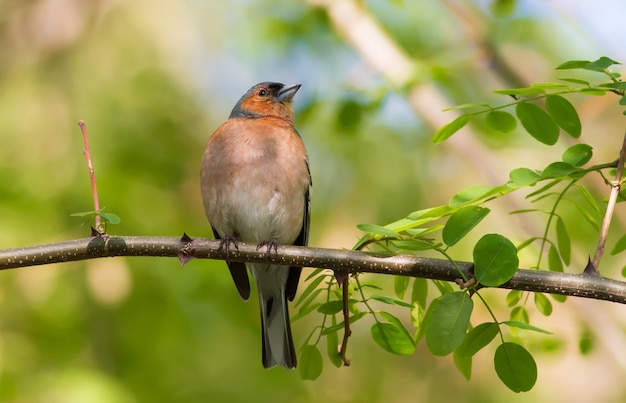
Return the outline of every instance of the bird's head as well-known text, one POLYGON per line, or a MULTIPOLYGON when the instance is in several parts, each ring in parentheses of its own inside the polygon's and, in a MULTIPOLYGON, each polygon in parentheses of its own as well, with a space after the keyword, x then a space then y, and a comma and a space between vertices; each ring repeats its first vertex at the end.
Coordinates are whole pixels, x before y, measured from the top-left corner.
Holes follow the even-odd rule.
POLYGON ((300 84, 293 85, 288 87, 281 83, 269 82, 263 82, 251 87, 236 104, 231 113, 230 118, 247 117, 251 118, 269 116, 277 117, 289 120, 293 122, 294 118, 292 103, 293 97, 300 87, 300 84))

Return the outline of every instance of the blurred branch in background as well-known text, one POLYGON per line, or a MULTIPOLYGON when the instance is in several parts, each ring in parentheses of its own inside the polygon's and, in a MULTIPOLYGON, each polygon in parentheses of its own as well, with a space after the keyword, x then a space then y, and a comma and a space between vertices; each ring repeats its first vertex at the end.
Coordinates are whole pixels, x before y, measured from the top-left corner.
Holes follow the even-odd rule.
MULTIPOLYGON (((385 32, 383 27, 374 19, 361 2, 354 0, 335 1, 331 0, 308 0, 311 5, 321 7, 327 12, 334 27, 339 33, 360 55, 368 63, 396 89, 406 91, 408 102, 419 117, 434 131, 456 117, 455 113, 443 112, 453 105, 436 85, 433 79, 433 66, 410 56, 385 32)), ((454 138, 448 144, 457 154, 461 156, 491 184, 498 183, 503 180, 497 173, 501 172, 499 162, 492 152, 477 140, 470 128, 465 128, 461 135, 454 138)), ((450 8, 460 12, 461 6, 455 4, 450 8)), ((459 23, 464 24, 464 20, 460 18, 459 23)), ((468 28, 472 33, 477 30, 468 28)), ((476 39, 473 34, 469 39, 476 39)))
MULTIPOLYGON (((113 236, 99 236, 50 244, 10 249, 0 251, 0 270, 38 265, 107 257, 126 256, 178 257, 183 263, 192 258, 204 258, 226 260, 226 253, 220 249, 220 242, 215 240, 165 237, 113 236)), ((230 251, 228 260, 243 262, 267 262, 290 266, 314 267, 334 270, 338 272, 387 274, 456 282, 462 277, 451 261, 413 256, 294 246, 280 246, 277 252, 268 257, 265 251, 260 252, 254 244, 238 243, 238 250, 230 251)), ((626 283, 598 276, 519 269, 510 281, 497 288, 567 295, 616 302, 626 304, 626 283)), ((455 262, 465 278, 472 278, 473 264, 468 262, 455 262)))

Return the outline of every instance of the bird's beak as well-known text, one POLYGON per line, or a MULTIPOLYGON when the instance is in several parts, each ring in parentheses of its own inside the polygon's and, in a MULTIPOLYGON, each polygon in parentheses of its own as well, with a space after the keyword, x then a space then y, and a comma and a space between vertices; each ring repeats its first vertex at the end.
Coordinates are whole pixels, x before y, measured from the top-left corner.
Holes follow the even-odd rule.
POLYGON ((278 92, 277 100, 280 102, 285 102, 283 101, 291 102, 292 99, 301 86, 301 84, 297 84, 281 89, 279 93, 278 92))

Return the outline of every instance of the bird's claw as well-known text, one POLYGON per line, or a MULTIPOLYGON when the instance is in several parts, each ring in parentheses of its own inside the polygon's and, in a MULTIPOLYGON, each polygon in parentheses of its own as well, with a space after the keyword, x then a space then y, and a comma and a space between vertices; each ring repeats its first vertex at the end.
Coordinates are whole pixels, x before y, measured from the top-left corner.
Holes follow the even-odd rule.
POLYGON ((220 251, 224 250, 227 258, 228 258, 230 253, 230 249, 231 243, 238 252, 238 246, 237 241, 235 237, 231 235, 228 235, 221 239, 220 242, 218 249, 220 251))
POLYGON ((278 244, 276 240, 274 239, 270 239, 272 240, 263 241, 257 245, 256 249, 257 251, 263 247, 267 247, 266 254, 266 260, 269 259, 272 249, 277 253, 277 248, 278 244))

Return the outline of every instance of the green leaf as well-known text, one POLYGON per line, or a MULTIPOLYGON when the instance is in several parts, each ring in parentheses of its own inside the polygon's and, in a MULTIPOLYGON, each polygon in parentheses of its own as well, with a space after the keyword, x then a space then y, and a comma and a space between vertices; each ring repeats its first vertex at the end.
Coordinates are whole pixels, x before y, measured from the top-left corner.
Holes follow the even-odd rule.
POLYGON ((498 286, 510 280, 518 269, 519 261, 516 247, 506 238, 498 234, 487 234, 480 239, 475 246, 473 252, 476 279, 481 284, 488 286, 498 286))
POLYGON ((442 243, 433 243, 418 239, 411 239, 407 240, 396 240, 392 241, 393 245, 400 249, 408 250, 419 251, 434 249, 440 246, 442 243))
POLYGON ((428 324, 426 325, 425 334, 426 345, 433 355, 443 356, 449 354, 457 348, 461 343, 465 335, 473 308, 473 302, 465 292, 451 292, 443 295, 437 298, 437 303, 431 304, 428 324))
POLYGON ((495 352, 494 361, 494 365, 498 376, 507 387, 516 393, 530 391, 534 385, 537 379, 537 366, 531 354, 523 347, 514 343, 507 342, 500 345, 495 352))
POLYGON ((405 276, 394 276, 394 288, 395 294, 399 300, 403 299, 406 291, 409 285, 410 279, 409 277, 405 276))
POLYGON ((533 331, 542 333, 547 334, 552 334, 554 333, 548 331, 529 324, 523 322, 515 321, 509 320, 511 321, 507 321, 501 322, 501 323, 510 327, 513 327, 525 330, 533 331))
POLYGON ((442 233, 442 240, 449 246, 453 246, 475 227, 490 211, 490 209, 477 206, 467 206, 461 208, 453 213, 449 218, 444 227, 442 233))
POLYGON ((598 86, 605 87, 615 89, 622 91, 625 91, 626 89, 626 82, 625 82, 619 81, 621 82, 613 82, 605 83, 598 86))
POLYGON ((523 306, 515 306, 511 311, 510 317, 511 321, 527 323, 529 323, 529 319, 528 314, 526 310, 523 306))
POLYGON ((616 243, 614 247, 612 248, 610 253, 611 255, 615 255, 622 252, 622 251, 626 250, 626 234, 625 234, 620 237, 620 238, 616 243))
POLYGON ((319 276, 317 275, 324 271, 324 269, 322 269, 318 268, 311 271, 309 275, 308 274, 304 281, 307 282, 313 278, 319 276))
POLYGON ((600 89, 596 88, 585 88, 581 90, 580 89, 580 93, 587 95, 596 96, 602 96, 606 95, 607 91, 605 90, 600 89))
POLYGON ((441 295, 454 292, 454 290, 450 284, 449 282, 437 280, 433 280, 433 284, 436 286, 441 295))
POLYGON ((371 331, 371 335, 376 343, 388 352, 399 355, 411 355, 415 350, 415 345, 412 337, 409 336, 405 329, 399 329, 397 324, 378 322, 373 324, 371 331))
POLYGON ((389 237, 394 237, 392 238, 398 237, 398 233, 389 229, 385 227, 373 224, 357 224, 357 228, 362 231, 373 234, 381 235, 389 237))
POLYGON ((542 143, 548 145, 553 145, 557 142, 559 134, 559 129, 553 118, 542 108, 534 104, 526 102, 521 102, 516 107, 516 113, 522 125, 529 134, 542 143))
POLYGON ((591 194, 585 186, 578 184, 576 186, 581 194, 589 204, 589 205, 598 213, 602 212, 596 200, 591 194))
POLYGON ((560 80, 577 84, 588 86, 590 86, 590 83, 587 81, 579 79, 569 78, 560 78, 560 80))
POLYGON ((365 283, 366 284, 361 284, 361 289, 370 288, 377 290, 382 290, 382 287, 373 284, 369 284, 365 283))
POLYGON ((525 87, 521 88, 505 89, 492 91, 497 94, 508 95, 531 95, 542 94, 546 92, 543 88, 535 87, 525 87))
POLYGON ((301 350, 299 359, 298 368, 301 379, 308 380, 315 380, 321 375, 323 367, 323 361, 322 356, 318 348, 314 345, 307 344, 301 350))
POLYGON ((415 221, 421 219, 437 219, 450 213, 451 209, 448 205, 442 205, 444 206, 439 206, 431 208, 415 211, 410 214, 408 218, 415 221))
POLYGON ((507 112, 501 111, 491 111, 486 114, 486 122, 488 126, 494 130, 504 133, 509 133, 516 129, 517 125, 517 121, 513 115, 507 112))
POLYGON ((604 56, 603 56, 598 59, 592 62, 586 64, 583 68, 587 70, 595 71, 599 71, 600 72, 604 71, 609 67, 616 64, 622 64, 614 60, 604 56))
POLYGON ((329 301, 320 305, 317 309, 318 312, 327 315, 332 315, 342 311, 343 309, 343 301, 341 300, 332 300, 334 301, 329 301))
POLYGON ((473 186, 463 189, 453 196, 449 203, 449 208, 454 208, 459 207, 466 203, 479 200, 484 198, 498 191, 501 187, 488 186, 480 185, 476 185, 478 186, 473 186))
MULTIPOLYGON (((556 66, 556 70, 575 69, 583 69, 591 62, 587 60, 571 60, 573 61, 568 61, 563 63, 557 67, 556 66)), ((568 79, 563 79, 563 80, 567 81, 571 81, 568 79)))
POLYGON ((381 317, 385 319, 390 323, 394 325, 399 329, 405 332, 407 337, 412 340, 414 341, 412 336, 406 329, 401 321, 395 316, 389 313, 384 311, 377 312, 381 317))
MULTIPOLYGON (((430 233, 439 231, 443 229, 443 225, 432 225, 434 226, 423 228, 410 228, 406 230, 406 233, 413 236, 419 237, 430 233)), ((433 244, 431 241, 425 242, 427 241, 421 241, 424 243, 432 245, 433 244)))
POLYGON ((556 178, 566 178, 577 170, 577 168, 566 162, 557 161, 548 165, 541 173, 541 177, 545 179, 556 178))
POLYGON ((551 297, 557 302, 563 303, 564 302, 567 300, 567 296, 566 295, 556 294, 550 294, 551 297))
POLYGON ((454 351, 453 357, 455 365, 468 382, 471 378, 472 362, 472 356, 462 356, 457 353, 458 349, 454 351))
MULTIPOLYGON (((423 318, 420 324, 417 327, 416 325, 417 333, 415 336, 415 342, 418 343, 425 334, 427 329, 432 321, 432 313, 435 309, 435 306, 439 303, 440 299, 436 297, 430 304, 428 309, 423 314, 423 318)), ((414 313, 415 309, 411 312, 414 313)))
POLYGON ((304 301, 318 286, 327 276, 325 275, 320 275, 312 280, 303 292, 302 292, 295 305, 296 307, 302 303, 304 302, 304 301))
MULTIPOLYGON (((317 296, 324 290, 320 289, 315 289, 309 297, 304 300, 300 307, 298 313, 294 316, 303 316, 312 311, 321 305, 320 303, 313 303, 317 296)), ((292 316, 292 321, 294 320, 292 316)), ((303 301, 299 300, 298 302, 303 301)))
MULTIPOLYGON (((342 322, 323 329, 320 333, 321 336, 325 336, 333 332, 336 332, 344 328, 344 321, 342 321, 342 322)), ((349 317, 349 323, 351 324, 356 321, 360 319, 364 316, 367 315, 367 312, 359 312, 349 317)))
MULTIPOLYGON (((304 305, 299 309, 297 313, 291 316, 291 321, 292 323, 297 321, 301 319, 318 308, 322 304, 318 302, 315 302, 315 303, 304 305)), ((320 292, 323 290, 319 290, 320 292)))
POLYGON ((576 138, 580 137, 581 133, 581 123, 577 111, 567 99, 559 95, 548 95, 546 98, 546 107, 551 116, 564 131, 573 137, 576 138))
MULTIPOLYGON (((422 327, 422 322, 424 318, 425 309, 421 306, 415 305, 410 311, 410 316, 411 322, 414 328, 420 330, 421 325, 422 327)), ((416 339, 416 343, 418 341, 417 337, 416 339)))
POLYGON ((550 301, 544 294, 537 292, 536 292, 534 296, 534 301, 536 306, 540 313, 541 313, 545 316, 550 316, 553 310, 553 309, 552 305, 550 301))
POLYGON ((412 228, 416 226, 421 225, 421 223, 415 221, 407 218, 404 218, 385 225, 383 228, 399 233, 408 229, 412 228))
POLYGON ((70 216, 77 217, 95 216, 98 213, 95 211, 89 211, 85 212, 81 212, 70 214, 70 216))
POLYGON ((107 222, 107 223, 116 225, 121 223, 121 218, 115 214, 111 213, 101 213, 99 214, 103 221, 107 222))
POLYGON ((556 225, 556 230, 557 242, 561 257, 566 265, 569 265, 571 260, 571 240, 563 220, 560 216, 557 216, 556 225))
POLYGON ((542 238, 536 237, 532 237, 528 239, 519 244, 517 247, 518 252, 531 244, 535 241, 542 238))
POLYGON ((595 338, 594 334, 587 329, 585 329, 582 333, 579 338, 579 350, 582 355, 589 355, 593 351, 595 343, 595 338))
POLYGON ((461 115, 451 122, 443 126, 437 130, 433 137, 433 143, 437 144, 442 142, 454 134, 465 126, 469 121, 471 115, 467 114, 461 115))
POLYGON ((527 195, 526 198, 531 198, 544 192, 548 190, 554 186, 560 183, 562 183, 558 180, 553 180, 539 189, 527 195))
MULTIPOLYGON (((327 333, 326 338, 327 354, 331 363, 337 368, 341 367, 343 363, 341 358, 339 354, 339 349, 338 332, 332 332, 328 334, 327 333)), ((332 325, 336 324, 336 320, 334 314, 332 317, 332 325)))
POLYGON ((499 332, 499 327, 497 323, 493 322, 486 322, 488 323, 483 323, 470 330, 465 336, 462 342, 456 350, 461 357, 471 357, 491 342, 499 332))
POLYGON ((555 246, 552 244, 549 249, 548 254, 548 266, 550 271, 555 272, 563 272, 563 266, 561 260, 561 259, 555 246))
POLYGON ((425 309, 428 292, 428 284, 426 279, 422 278, 415 278, 413 285, 411 296, 411 303, 412 303, 425 309))
POLYGON ((511 182, 516 188, 535 185, 541 178, 539 174, 532 170, 527 168, 517 168, 512 170, 509 175, 511 182))
POLYGON ((625 95, 621 97, 619 101, 619 104, 622 105, 626 105, 626 95, 625 95))
POLYGON ((485 109, 490 108, 488 104, 468 103, 463 103, 465 104, 458 105, 444 109, 443 111, 459 110, 464 109, 475 108, 479 107, 483 109, 485 109))
POLYGON ((597 216, 595 217, 589 212, 590 211, 579 204, 574 204, 574 205, 579 212, 581 217, 587 220, 588 223, 592 226, 595 231, 599 231, 600 229, 597 216))
POLYGON ((506 300, 507 306, 511 307, 515 305, 521 300, 523 293, 522 291, 518 290, 511 290, 507 295, 506 300))
MULTIPOLYGON (((553 196, 558 196, 558 193, 554 192, 550 192, 552 193, 546 193, 535 198, 530 202, 535 203, 545 198, 547 198, 553 196)), ((536 209, 536 211, 542 211, 537 209, 536 209)))
POLYGON ((587 163, 591 159, 593 152, 592 147, 586 144, 577 144, 570 147, 563 153, 562 158, 563 162, 567 163, 575 167, 580 167, 587 163))
POLYGON ((546 82, 542 83, 532 83, 531 86, 534 87, 541 88, 549 90, 564 89, 570 89, 571 87, 567 85, 562 83, 549 82, 546 82))
POLYGON ((372 295, 370 298, 384 303, 392 305, 396 305, 409 308, 415 307, 411 304, 398 299, 393 298, 385 296, 376 295, 372 295))

